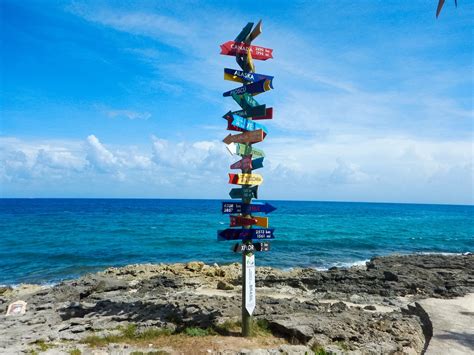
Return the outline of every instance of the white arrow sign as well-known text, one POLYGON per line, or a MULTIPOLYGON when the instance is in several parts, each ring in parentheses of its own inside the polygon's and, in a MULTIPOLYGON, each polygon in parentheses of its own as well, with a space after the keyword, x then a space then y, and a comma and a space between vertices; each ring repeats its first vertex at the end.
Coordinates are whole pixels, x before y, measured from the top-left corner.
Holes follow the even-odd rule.
POLYGON ((245 305, 246 309, 251 316, 255 308, 256 303, 256 299, 255 297, 256 293, 255 286, 255 260, 254 253, 250 255, 246 255, 246 274, 245 272, 246 278, 245 283, 246 287, 245 294, 245 305))

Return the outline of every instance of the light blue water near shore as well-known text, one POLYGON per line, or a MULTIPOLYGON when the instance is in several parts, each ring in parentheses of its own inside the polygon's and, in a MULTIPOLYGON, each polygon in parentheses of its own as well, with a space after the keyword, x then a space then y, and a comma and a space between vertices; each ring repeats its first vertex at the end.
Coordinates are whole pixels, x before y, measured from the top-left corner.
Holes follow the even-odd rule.
MULTIPOLYGON (((0 199, 0 284, 37 283, 55 282, 108 267, 137 263, 184 262, 192 260, 200 260, 210 263, 240 262, 240 256, 230 251, 232 242, 217 242, 216 231, 227 227, 229 217, 220 213, 221 202, 216 200, 70 199, 0 199)), ((268 265, 282 268, 299 267, 325 268, 335 265, 341 266, 363 261, 377 255, 396 253, 431 252, 461 253, 474 251, 474 206, 468 206, 356 203, 273 201, 278 210, 270 214, 270 226, 275 228, 276 239, 271 242, 272 251, 257 254, 257 265, 268 265)))

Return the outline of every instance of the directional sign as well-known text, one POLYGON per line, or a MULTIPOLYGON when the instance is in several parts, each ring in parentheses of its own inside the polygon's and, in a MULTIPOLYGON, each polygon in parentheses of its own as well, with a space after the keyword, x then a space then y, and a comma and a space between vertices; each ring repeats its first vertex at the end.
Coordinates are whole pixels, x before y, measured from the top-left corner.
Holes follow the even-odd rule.
POLYGON ((253 315, 252 314, 255 308, 256 302, 255 278, 255 257, 253 253, 249 255, 245 255, 245 280, 244 284, 245 288, 245 307, 249 315, 253 315))
POLYGON ((273 49, 250 45, 240 42, 233 41, 229 41, 219 46, 221 47, 221 52, 220 54, 232 56, 241 55, 245 55, 249 51, 250 51, 253 59, 261 60, 265 60, 273 58, 272 53, 273 49))
POLYGON ((263 141, 264 137, 264 133, 262 129, 259 129, 259 130, 243 132, 243 133, 233 135, 229 134, 226 138, 224 138, 223 142, 227 144, 234 143, 257 143, 263 141))
POLYGON ((231 95, 234 100, 238 103, 241 108, 248 112, 250 110, 260 105, 258 103, 253 97, 253 96, 247 93, 245 93, 241 95, 237 95, 235 94, 231 95))
POLYGON ((233 155, 238 155, 242 156, 251 155, 257 158, 261 157, 265 157, 265 153, 261 150, 245 144, 235 143, 231 143, 227 145, 226 146, 227 150, 233 155))
POLYGON ((272 80, 273 79, 263 79, 256 82, 250 84, 244 85, 238 88, 228 91, 224 93, 223 94, 224 97, 230 96, 233 94, 242 95, 240 94, 248 93, 253 95, 257 95, 259 94, 270 90, 273 89, 272 80))
POLYGON ((263 167, 263 162, 264 158, 259 158, 252 160, 250 156, 245 156, 240 160, 230 166, 230 169, 254 170, 259 169, 259 168, 263 167))
POLYGON ((268 107, 270 108, 266 108, 262 114, 254 115, 256 116, 249 115, 247 111, 243 110, 235 111, 231 111, 227 112, 223 117, 222 115, 223 118, 228 119, 228 117, 232 117, 232 115, 236 115, 247 118, 251 118, 255 120, 269 120, 273 118, 273 107, 268 107))
POLYGON ((230 227, 234 227, 249 226, 255 225, 257 222, 258 221, 254 218, 239 216, 230 216, 230 227))
MULTIPOLYGON (((227 123, 227 130, 235 131, 239 131, 241 132, 246 131, 245 129, 234 125, 232 123, 234 119, 234 116, 230 113, 223 116, 226 119, 227 123)), ((264 129, 264 139, 267 134, 265 131, 266 127, 261 125, 257 123, 257 126, 253 126, 256 127, 258 130, 259 128, 264 129)))
POLYGON ((253 131, 261 129, 262 130, 266 133, 267 133, 267 129, 264 125, 242 117, 237 115, 233 115, 232 117, 233 117, 232 125, 243 129, 247 131, 253 131))
POLYGON ((244 41, 247 44, 251 44, 252 41, 261 34, 262 30, 262 21, 260 20, 257 24, 253 30, 247 37, 244 41))
POLYGON ((271 80, 275 77, 272 76, 242 71, 243 70, 238 70, 226 68, 224 68, 224 79, 227 80, 236 82, 245 83, 251 82, 251 83, 266 79, 271 80))
POLYGON ((227 229, 218 231, 218 241, 231 240, 242 240, 261 239, 265 240, 266 239, 274 239, 273 231, 274 233, 274 228, 266 228, 244 229, 233 229, 229 228, 227 229))
POLYGON ((263 178, 261 175, 257 174, 235 174, 229 173, 229 183, 231 184, 246 185, 259 185, 263 183, 263 178))
POLYGON ((258 186, 253 186, 249 188, 245 187, 239 188, 234 188, 229 192, 229 196, 232 198, 241 198, 245 200, 250 200, 253 198, 257 199, 258 197, 258 186))
POLYGON ((250 22, 242 29, 242 30, 235 39, 235 42, 244 42, 245 40, 249 35, 252 30, 254 23, 250 22))
POLYGON ((249 226, 253 225, 258 226, 264 228, 268 228, 269 223, 268 222, 268 217, 259 217, 255 216, 251 217, 235 216, 230 216, 230 227, 249 226))
POLYGON ((222 214, 242 214, 247 215, 257 213, 263 213, 268 214, 277 209, 268 203, 258 203, 246 204, 238 202, 222 202, 222 214))
POLYGON ((257 243, 247 244, 241 243, 237 243, 233 245, 232 250, 235 252, 252 252, 259 251, 257 252, 265 251, 269 251, 270 249, 270 243, 268 242, 259 242, 257 243))

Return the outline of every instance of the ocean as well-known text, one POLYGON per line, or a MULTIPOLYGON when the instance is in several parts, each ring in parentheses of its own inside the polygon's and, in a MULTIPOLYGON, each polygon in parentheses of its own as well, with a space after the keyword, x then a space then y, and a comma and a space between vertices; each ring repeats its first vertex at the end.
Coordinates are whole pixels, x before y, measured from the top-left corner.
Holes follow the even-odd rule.
MULTIPOLYGON (((221 214, 221 200, 121 199, 0 199, 0 284, 11 285, 22 283, 54 283, 90 272, 102 270, 108 267, 139 263, 169 263, 195 260, 221 264, 241 261, 240 255, 231 251, 233 241, 217 242, 217 230, 228 228, 229 216, 221 214)), ((474 206, 366 203, 269 201, 277 210, 268 215, 271 227, 275 229, 275 239, 271 241, 271 251, 256 253, 256 264, 284 268, 300 267, 325 268, 357 264, 378 255, 417 253, 462 253, 474 251, 474 206)))

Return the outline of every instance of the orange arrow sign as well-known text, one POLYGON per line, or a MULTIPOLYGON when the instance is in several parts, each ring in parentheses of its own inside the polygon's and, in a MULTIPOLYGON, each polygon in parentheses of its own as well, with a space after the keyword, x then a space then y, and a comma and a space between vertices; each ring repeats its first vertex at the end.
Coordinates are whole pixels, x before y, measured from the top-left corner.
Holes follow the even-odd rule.
POLYGON ((225 144, 236 143, 255 143, 263 141, 264 137, 264 133, 262 129, 260 129, 253 131, 249 131, 239 134, 233 135, 229 134, 223 141, 225 144))
POLYGON ((253 225, 265 228, 268 228, 268 217, 252 217, 234 216, 230 216, 230 227, 247 226, 253 225))

